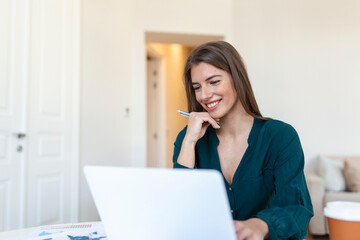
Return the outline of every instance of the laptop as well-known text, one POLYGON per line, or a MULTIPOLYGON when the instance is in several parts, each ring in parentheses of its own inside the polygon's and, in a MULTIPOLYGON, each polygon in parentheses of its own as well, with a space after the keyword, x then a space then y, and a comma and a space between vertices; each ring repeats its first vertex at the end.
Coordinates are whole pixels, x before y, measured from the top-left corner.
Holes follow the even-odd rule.
POLYGON ((84 170, 86 178, 108 238, 112 240, 184 240, 191 239, 232 240, 236 239, 232 218, 222 175, 218 171, 210 170, 166 169, 119 167, 86 166, 84 170))

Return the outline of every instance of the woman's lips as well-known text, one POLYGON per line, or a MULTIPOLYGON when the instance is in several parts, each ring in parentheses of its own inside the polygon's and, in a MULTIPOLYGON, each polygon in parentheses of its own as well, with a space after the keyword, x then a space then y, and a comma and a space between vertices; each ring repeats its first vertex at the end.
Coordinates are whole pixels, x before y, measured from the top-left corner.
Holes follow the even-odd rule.
POLYGON ((205 104, 207 108, 208 111, 211 111, 217 108, 219 103, 220 103, 221 100, 218 100, 208 103, 205 104))

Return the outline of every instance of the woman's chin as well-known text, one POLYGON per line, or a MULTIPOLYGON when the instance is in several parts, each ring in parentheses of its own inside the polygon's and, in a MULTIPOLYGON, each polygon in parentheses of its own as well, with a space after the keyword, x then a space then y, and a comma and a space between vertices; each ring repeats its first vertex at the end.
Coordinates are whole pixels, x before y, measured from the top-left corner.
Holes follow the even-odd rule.
POLYGON ((213 113, 209 112, 209 114, 211 117, 212 118, 216 120, 217 120, 221 119, 222 115, 223 114, 215 113, 216 112, 213 113))

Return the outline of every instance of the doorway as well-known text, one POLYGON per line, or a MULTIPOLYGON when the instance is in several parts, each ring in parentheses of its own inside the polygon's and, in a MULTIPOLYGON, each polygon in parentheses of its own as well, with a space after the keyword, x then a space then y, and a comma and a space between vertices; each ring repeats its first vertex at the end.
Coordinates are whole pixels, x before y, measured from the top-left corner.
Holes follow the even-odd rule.
POLYGON ((178 114, 176 110, 188 111, 185 91, 183 83, 183 69, 187 58, 193 49, 205 42, 223 40, 224 36, 199 35, 164 33, 146 32, 147 77, 147 167, 162 167, 171 168, 172 164, 173 144, 178 133, 186 126, 188 119, 178 114))

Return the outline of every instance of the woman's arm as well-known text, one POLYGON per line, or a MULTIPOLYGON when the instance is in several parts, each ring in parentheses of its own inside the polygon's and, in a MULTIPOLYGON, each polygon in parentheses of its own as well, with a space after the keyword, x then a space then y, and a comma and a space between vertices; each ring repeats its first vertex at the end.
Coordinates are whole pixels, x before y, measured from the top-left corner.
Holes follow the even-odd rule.
POLYGON ((261 219, 267 222, 271 239, 304 239, 306 235, 308 224, 313 214, 312 206, 303 171, 304 167, 304 157, 301 145, 300 140, 295 130, 292 127, 286 134, 282 134, 281 141, 277 142, 277 146, 281 147, 278 152, 273 165, 273 175, 275 192, 269 203, 269 207, 258 213, 256 217, 261 219))
POLYGON ((195 146, 196 142, 190 141, 185 138, 184 139, 182 143, 180 153, 177 159, 177 163, 185 167, 190 168, 194 168, 195 164, 195 146))
MULTIPOLYGON (((174 167, 176 167, 175 163, 183 167, 194 168, 195 164, 195 147, 196 143, 200 138, 204 136, 207 128, 211 125, 216 129, 220 127, 214 119, 210 117, 210 115, 206 112, 192 112, 189 118, 189 122, 187 127, 186 132, 181 144, 180 152, 177 157, 177 149, 174 150, 173 162, 174 160, 174 167)), ((179 146, 179 138, 175 143, 175 148, 179 146)))

